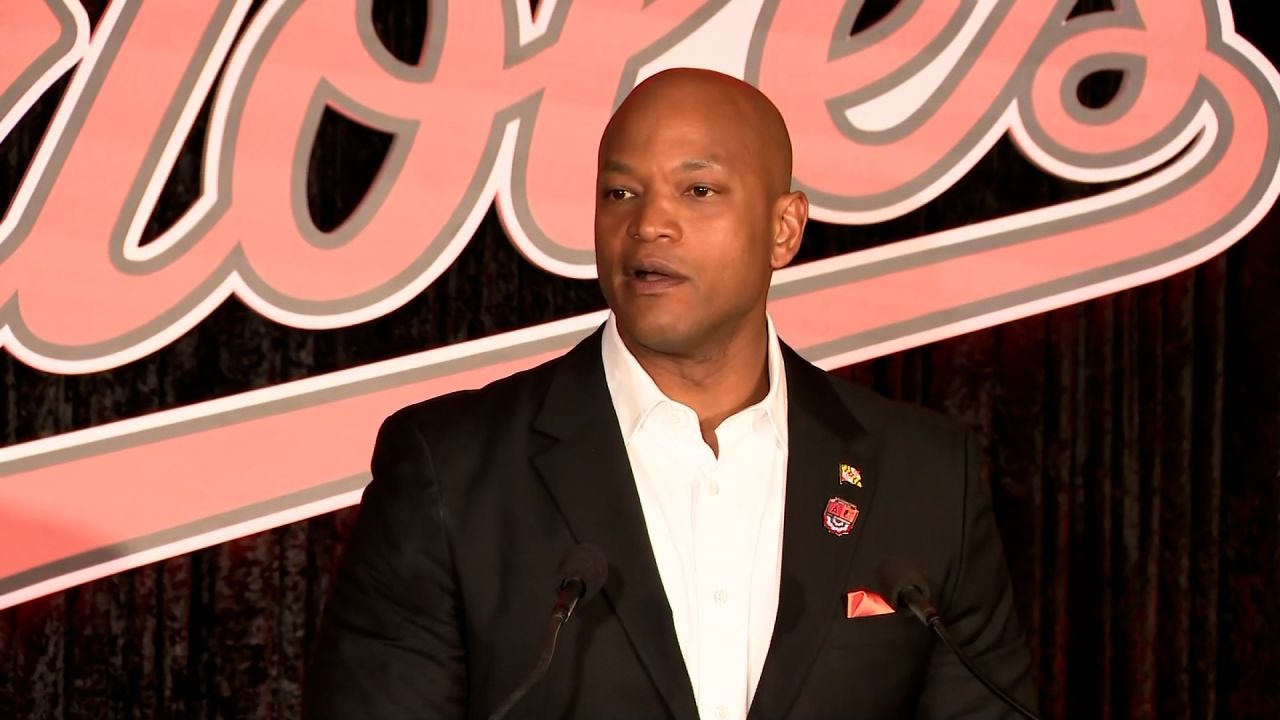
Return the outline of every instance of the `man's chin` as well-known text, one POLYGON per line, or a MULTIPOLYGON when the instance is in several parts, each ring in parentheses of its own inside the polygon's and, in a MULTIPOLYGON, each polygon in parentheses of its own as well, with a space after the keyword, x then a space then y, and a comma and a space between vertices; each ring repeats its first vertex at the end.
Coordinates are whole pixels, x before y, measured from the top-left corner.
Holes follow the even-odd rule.
POLYGON ((619 323, 619 332, 634 354, 643 352, 674 356, 684 356, 693 354, 698 345, 698 334, 693 328, 673 320, 658 320, 650 318, 641 322, 619 323))

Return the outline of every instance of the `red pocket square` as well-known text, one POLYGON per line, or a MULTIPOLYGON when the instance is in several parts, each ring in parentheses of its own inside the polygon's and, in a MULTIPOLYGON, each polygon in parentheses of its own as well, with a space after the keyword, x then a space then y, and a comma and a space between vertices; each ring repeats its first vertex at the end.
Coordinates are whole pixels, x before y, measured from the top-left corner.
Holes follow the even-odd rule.
POLYGON ((885 601, 883 597, 873 592, 861 590, 857 590, 847 593, 847 618, 854 618, 866 617, 893 613, 894 609, 885 601))

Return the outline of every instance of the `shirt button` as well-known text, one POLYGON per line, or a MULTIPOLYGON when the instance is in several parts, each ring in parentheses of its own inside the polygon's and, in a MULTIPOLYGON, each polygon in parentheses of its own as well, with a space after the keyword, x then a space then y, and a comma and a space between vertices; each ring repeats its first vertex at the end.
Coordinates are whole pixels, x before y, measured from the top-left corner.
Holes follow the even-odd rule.
POLYGON ((718 483, 713 481, 709 484, 708 489, 709 494, 716 497, 720 492, 720 487, 718 483))
POLYGON ((725 605, 728 601, 728 593, 724 590, 719 590, 714 593, 713 598, 716 604, 721 606, 725 605))
POLYGON ((729 710, 727 706, 723 705, 718 705, 715 711, 715 716, 720 720, 724 720, 729 717, 729 710))

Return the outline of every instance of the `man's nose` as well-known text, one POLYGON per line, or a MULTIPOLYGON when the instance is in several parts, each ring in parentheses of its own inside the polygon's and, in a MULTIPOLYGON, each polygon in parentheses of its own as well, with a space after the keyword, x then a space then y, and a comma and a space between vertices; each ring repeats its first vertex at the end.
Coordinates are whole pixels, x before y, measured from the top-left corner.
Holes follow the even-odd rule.
POLYGON ((660 196, 649 195, 638 200, 627 231, 629 236, 646 242, 663 241, 677 241, 680 236, 680 227, 675 209, 670 199, 660 196))

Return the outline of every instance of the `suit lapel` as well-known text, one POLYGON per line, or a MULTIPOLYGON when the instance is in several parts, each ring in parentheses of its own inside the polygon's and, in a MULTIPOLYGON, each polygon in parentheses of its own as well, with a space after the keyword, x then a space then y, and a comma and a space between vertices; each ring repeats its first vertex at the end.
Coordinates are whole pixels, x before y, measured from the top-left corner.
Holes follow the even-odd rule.
POLYGON ((844 405, 827 375, 784 346, 784 363, 787 371, 789 446, 783 534, 783 552, 778 611, 770 647, 749 715, 753 719, 786 717, 834 621, 843 616, 847 571, 870 511, 878 474, 879 453, 871 445, 870 436, 844 405), (839 498, 855 505, 859 513, 847 535, 838 535, 825 528, 824 515, 830 499, 839 498), (859 469, 864 479, 860 486, 840 482, 840 467, 843 463, 859 469))
POLYGON ((597 545, 607 556, 610 570, 602 593, 619 618, 635 650, 675 718, 697 718, 697 711, 692 689, 679 648, 669 606, 648 538, 648 533, 630 465, 604 375, 598 331, 568 353, 557 368, 533 428, 553 438, 553 444, 532 459, 577 541, 597 545))

